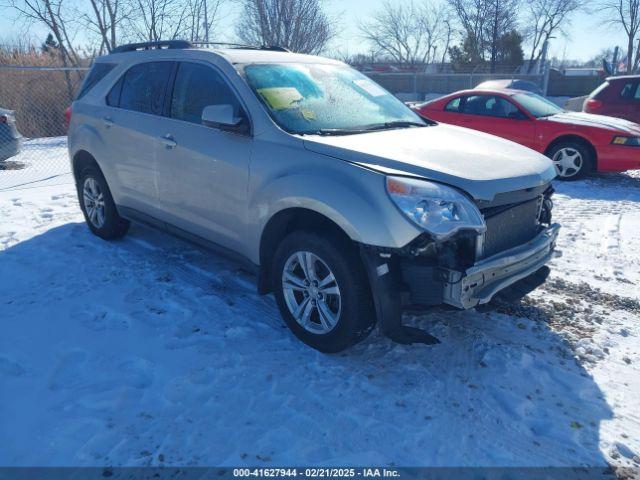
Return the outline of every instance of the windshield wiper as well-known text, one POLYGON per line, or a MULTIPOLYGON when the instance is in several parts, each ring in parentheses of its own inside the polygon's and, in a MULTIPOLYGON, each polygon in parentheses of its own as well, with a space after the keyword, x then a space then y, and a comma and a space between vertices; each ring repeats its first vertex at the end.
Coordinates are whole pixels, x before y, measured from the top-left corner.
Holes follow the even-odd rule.
POLYGON ((298 132, 299 135, 312 135, 329 136, 352 135, 365 133, 378 130, 383 130, 399 128, 420 127, 425 127, 430 125, 428 124, 410 121, 394 121, 381 124, 375 124, 363 127, 349 128, 323 128, 311 131, 298 132))
POLYGON ((331 136, 350 135, 359 134, 363 133, 367 131, 366 129, 338 129, 340 128, 330 129, 323 128, 312 131, 306 131, 297 133, 300 135, 310 135, 331 136))
POLYGON ((377 124, 369 126, 364 129, 367 131, 391 129, 400 128, 421 127, 425 127, 429 125, 420 122, 408 121, 392 121, 390 122, 386 122, 382 124, 377 124))

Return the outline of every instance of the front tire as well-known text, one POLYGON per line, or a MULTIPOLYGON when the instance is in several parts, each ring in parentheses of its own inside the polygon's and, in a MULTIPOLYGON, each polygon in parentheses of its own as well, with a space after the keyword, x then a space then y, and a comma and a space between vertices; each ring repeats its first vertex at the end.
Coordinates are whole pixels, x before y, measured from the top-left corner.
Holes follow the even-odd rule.
POLYGON ((553 162, 557 172, 559 180, 571 181, 581 179, 591 173, 594 168, 595 160, 592 153, 588 147, 581 142, 569 141, 563 141, 553 146, 546 154, 553 162))
POLYGON ((272 282, 278 307, 285 322, 297 338, 313 348, 325 353, 334 353, 342 351, 364 339, 371 331, 375 322, 375 312, 367 278, 356 247, 348 241, 337 237, 323 237, 311 232, 294 232, 286 237, 277 248, 273 259, 272 282))
POLYGON ((98 168, 94 166, 89 166, 81 171, 78 187, 79 202, 87 224, 91 231, 96 235, 106 240, 111 240, 119 238, 125 235, 129 228, 130 222, 119 216, 109 188, 104 177, 98 168))

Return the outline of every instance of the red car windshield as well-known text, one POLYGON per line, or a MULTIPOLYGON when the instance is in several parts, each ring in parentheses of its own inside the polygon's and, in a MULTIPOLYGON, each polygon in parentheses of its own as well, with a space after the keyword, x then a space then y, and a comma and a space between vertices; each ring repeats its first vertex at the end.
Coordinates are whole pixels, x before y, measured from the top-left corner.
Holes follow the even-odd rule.
POLYGON ((564 112, 564 110, 552 102, 538 95, 531 93, 518 93, 513 95, 513 99, 517 102, 532 115, 537 118, 552 116, 564 112))

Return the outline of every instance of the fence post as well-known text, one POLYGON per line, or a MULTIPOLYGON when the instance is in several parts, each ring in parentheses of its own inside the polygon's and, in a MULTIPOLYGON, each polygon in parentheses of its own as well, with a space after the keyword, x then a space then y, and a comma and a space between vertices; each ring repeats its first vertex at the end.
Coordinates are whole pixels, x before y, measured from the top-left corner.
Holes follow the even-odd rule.
POLYGON ((546 62, 543 68, 544 68, 543 85, 543 93, 545 97, 548 95, 548 88, 550 72, 549 64, 550 63, 546 62))
POLYGON ((472 71, 469 78, 469 87, 471 90, 474 86, 473 84, 473 80, 474 74, 479 67, 479 65, 477 65, 472 71))

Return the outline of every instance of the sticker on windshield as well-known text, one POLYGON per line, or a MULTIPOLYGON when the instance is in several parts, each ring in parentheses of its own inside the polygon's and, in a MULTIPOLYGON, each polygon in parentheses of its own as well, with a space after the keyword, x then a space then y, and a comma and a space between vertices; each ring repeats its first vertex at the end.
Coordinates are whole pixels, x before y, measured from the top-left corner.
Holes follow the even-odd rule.
POLYGON ((256 90, 273 110, 283 110, 295 107, 295 103, 299 101, 303 98, 299 91, 293 87, 275 87, 271 88, 264 88, 256 90))
POLYGON ((383 89, 373 82, 369 80, 365 79, 354 80, 354 83, 363 90, 370 95, 374 97, 384 96, 387 93, 383 89))
POLYGON ((300 111, 302 115, 306 120, 311 121, 315 120, 316 116, 314 111, 307 108, 301 108, 300 111))

